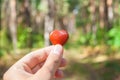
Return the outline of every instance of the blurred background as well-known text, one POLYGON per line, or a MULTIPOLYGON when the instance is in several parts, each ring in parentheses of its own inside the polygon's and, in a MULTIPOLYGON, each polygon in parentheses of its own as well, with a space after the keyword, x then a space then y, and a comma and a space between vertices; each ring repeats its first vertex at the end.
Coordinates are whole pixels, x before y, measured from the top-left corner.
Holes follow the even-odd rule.
POLYGON ((65 74, 65 76, 64 80, 120 80, 120 0, 0 0, 0 80, 2 80, 2 76, 3 74, 9 67, 26 54, 34 50, 39 49, 43 47, 51 45, 50 41, 49 40, 49 33, 55 29, 60 29, 58 30, 64 29, 68 31, 70 36, 68 41, 64 46, 65 51, 64 52, 64 57, 68 60, 68 64, 66 68, 63 69, 65 74))

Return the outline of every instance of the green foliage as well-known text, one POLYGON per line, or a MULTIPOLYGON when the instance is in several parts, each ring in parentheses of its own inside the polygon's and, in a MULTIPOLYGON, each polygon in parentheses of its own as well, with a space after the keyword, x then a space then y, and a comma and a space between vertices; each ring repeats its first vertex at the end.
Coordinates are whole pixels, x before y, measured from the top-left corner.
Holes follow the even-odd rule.
POLYGON ((11 45, 12 45, 8 37, 6 28, 2 28, 4 29, 0 30, 0 56, 3 56, 7 51, 11 49, 11 45), (9 48, 8 46, 9 44, 9 48))
POLYGON ((120 30, 119 32, 120 28, 120 19, 118 17, 118 20, 117 18, 113 24, 113 28, 107 32, 108 40, 107 44, 113 46, 111 47, 120 48, 120 30))
POLYGON ((32 33, 33 43, 33 47, 35 48, 39 47, 43 47, 44 45, 44 38, 43 34, 34 33, 33 35, 32 33))
POLYGON ((29 47, 30 43, 32 46, 33 47, 43 47, 44 43, 44 38, 42 34, 37 33, 33 32, 31 28, 30 27, 26 27, 20 26, 18 28, 18 36, 17 34, 18 38, 18 48, 24 48, 29 47))
POLYGON ((109 40, 108 39, 108 44, 115 47, 120 47, 120 33, 119 29, 120 31, 120 26, 116 27, 114 27, 108 32, 108 36, 109 40))
POLYGON ((48 6, 47 1, 41 1, 41 2, 37 7, 37 9, 43 12, 47 13, 48 12, 48 8, 47 4, 48 6))
POLYGON ((79 44, 83 44, 81 45, 85 44, 88 44, 91 36, 89 32, 88 34, 81 33, 80 32, 80 36, 77 42, 79 44))
POLYGON ((55 0, 55 5, 56 3, 59 10, 56 11, 58 12, 56 12, 58 16, 64 16, 69 14, 69 6, 70 6, 68 2, 66 1, 68 0, 55 0))
POLYGON ((77 41, 78 44, 86 45, 84 44, 89 45, 98 45, 102 43, 106 43, 112 46, 116 47, 120 47, 120 33, 119 29, 120 31, 120 27, 114 27, 109 31, 107 32, 103 29, 98 29, 96 33, 97 34, 89 33, 85 34, 81 32, 79 35, 80 35, 80 36, 77 41))
POLYGON ((74 8, 78 5, 79 5, 79 0, 67 0, 67 1, 69 4, 70 5, 69 10, 70 11, 72 12, 74 8))
MULTIPOLYGON (((5 56, 3 55, 7 54, 7 49, 3 48, 0 47, 0 57, 5 56)), ((10 51, 10 50, 9 49, 9 51, 10 51)))
POLYGON ((5 53, 3 49, 0 49, 0 56, 1 58, 4 54, 5 53))
POLYGON ((17 34, 18 40, 18 45, 17 43, 18 48, 23 48, 27 47, 27 43, 26 45, 27 41, 28 37, 29 37, 29 32, 30 34, 31 30, 32 29, 20 26, 18 26, 18 36, 17 34))
POLYGON ((39 11, 39 6, 41 2, 41 0, 31 0, 32 4, 34 4, 37 10, 38 9, 39 11))

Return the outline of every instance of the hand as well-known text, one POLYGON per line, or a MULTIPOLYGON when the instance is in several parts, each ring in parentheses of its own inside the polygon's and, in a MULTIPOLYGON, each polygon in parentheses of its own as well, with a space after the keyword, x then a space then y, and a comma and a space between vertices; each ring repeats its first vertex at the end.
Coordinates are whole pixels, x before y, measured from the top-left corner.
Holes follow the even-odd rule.
POLYGON ((53 80, 55 78, 61 78, 63 77, 63 73, 62 70, 59 69, 59 67, 64 67, 66 65, 66 61, 63 57, 62 59, 63 51, 63 49, 61 45, 54 45, 56 46, 51 46, 35 51, 28 54, 21 59, 17 62, 4 74, 3 79, 4 80, 53 80))

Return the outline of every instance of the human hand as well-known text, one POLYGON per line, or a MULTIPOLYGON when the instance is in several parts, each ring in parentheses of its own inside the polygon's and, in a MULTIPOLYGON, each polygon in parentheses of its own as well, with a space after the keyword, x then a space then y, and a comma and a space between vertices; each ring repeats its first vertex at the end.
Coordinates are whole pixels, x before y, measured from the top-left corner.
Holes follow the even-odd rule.
POLYGON ((60 45, 54 45, 56 46, 51 46, 41 49, 40 49, 36 51, 34 51, 28 54, 21 59, 17 62, 4 74, 3 79, 4 80, 53 80, 55 78, 61 78, 63 77, 63 73, 62 70, 61 70, 58 68, 63 67, 66 65, 66 61, 63 57, 62 59, 63 51, 63 47, 60 45))

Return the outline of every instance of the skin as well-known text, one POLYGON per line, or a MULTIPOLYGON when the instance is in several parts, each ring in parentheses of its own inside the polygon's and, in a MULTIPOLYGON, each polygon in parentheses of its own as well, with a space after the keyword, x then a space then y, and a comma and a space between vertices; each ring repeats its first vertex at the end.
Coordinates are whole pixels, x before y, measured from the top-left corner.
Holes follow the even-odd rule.
POLYGON ((62 79, 63 77, 63 71, 58 68, 63 67, 65 67, 66 63, 66 61, 63 57, 62 59, 63 53, 63 48, 62 46, 57 44, 58 45, 46 47, 32 52, 28 54, 15 63, 14 65, 10 67, 6 73, 4 74, 3 79, 4 80, 53 80, 55 78, 60 79, 58 78, 62 79))

